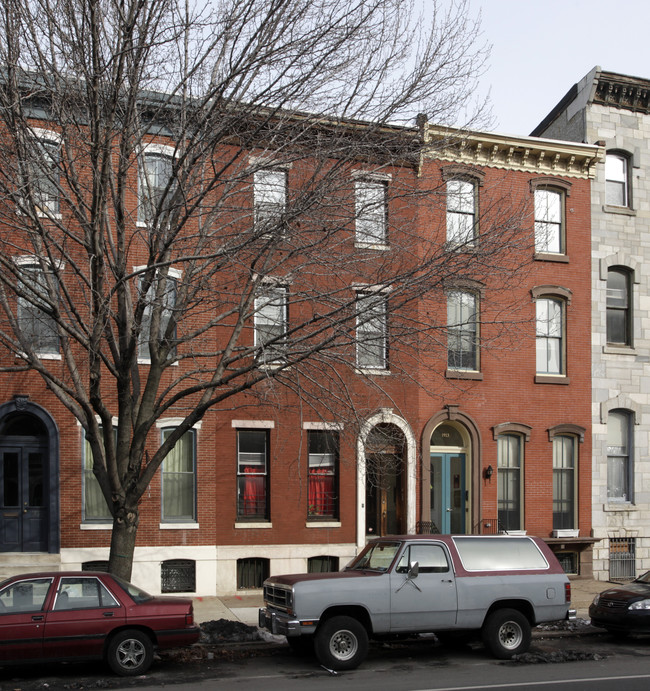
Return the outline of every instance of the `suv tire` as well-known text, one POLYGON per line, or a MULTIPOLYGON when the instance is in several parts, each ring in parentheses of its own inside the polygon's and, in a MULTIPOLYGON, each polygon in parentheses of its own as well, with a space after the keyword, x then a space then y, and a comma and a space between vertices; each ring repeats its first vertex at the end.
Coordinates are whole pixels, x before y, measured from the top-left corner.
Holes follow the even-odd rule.
POLYGON ((337 670, 348 670, 355 669, 366 657, 368 650, 368 635, 363 625, 356 619, 346 616, 336 616, 324 622, 318 629, 315 635, 314 642, 315 653, 320 663, 328 669, 337 670))
POLYGON ((531 627, 527 618, 519 611, 512 609, 500 609, 490 614, 483 625, 482 636, 484 644, 494 657, 501 659, 509 659, 515 655, 525 653, 529 648, 531 640, 531 627))

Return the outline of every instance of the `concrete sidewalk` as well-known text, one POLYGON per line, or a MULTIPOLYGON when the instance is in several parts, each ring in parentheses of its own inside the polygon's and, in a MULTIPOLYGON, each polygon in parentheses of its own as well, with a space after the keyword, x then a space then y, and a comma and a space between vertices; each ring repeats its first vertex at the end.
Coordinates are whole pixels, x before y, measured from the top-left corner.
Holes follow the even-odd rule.
MULTIPOLYGON (((199 623, 222 619, 241 622, 248 625, 257 626, 258 620, 258 608, 263 605, 261 590, 240 595, 225 597, 194 597, 194 604, 195 620, 199 623)), ((576 579, 571 581, 572 591, 572 607, 576 609, 579 618, 588 619, 588 608, 595 595, 614 584, 604 581, 595 581, 591 579, 576 579)))

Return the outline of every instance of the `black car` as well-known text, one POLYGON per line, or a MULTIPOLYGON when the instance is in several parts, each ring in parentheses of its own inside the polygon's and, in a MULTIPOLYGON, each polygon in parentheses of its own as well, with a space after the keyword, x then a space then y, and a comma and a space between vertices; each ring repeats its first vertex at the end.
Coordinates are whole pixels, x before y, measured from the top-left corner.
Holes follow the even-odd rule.
POLYGON ((647 572, 632 582, 605 590, 595 597, 589 609, 589 613, 592 625, 603 628, 612 634, 620 636, 632 633, 650 633, 650 572, 647 572))

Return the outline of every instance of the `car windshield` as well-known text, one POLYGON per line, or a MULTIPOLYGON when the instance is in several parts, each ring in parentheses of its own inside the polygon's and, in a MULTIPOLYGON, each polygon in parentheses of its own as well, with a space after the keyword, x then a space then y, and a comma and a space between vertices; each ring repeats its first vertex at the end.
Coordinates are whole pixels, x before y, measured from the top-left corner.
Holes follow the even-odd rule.
POLYGON ((650 584, 650 571, 642 575, 637 578, 636 581, 641 583, 650 584))
POLYGON ((118 584, 138 605, 153 599, 153 596, 136 586, 115 576, 112 576, 118 584))
POLYGON ((383 572, 388 570, 402 543, 398 542, 379 541, 369 544, 349 565, 345 570, 370 570, 383 572))

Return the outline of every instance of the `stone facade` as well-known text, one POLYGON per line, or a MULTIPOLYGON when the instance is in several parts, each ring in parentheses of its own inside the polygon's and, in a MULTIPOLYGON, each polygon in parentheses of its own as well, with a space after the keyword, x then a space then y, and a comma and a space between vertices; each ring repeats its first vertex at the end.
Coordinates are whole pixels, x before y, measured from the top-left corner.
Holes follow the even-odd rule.
POLYGON ((571 90, 534 132, 535 136, 600 144, 627 163, 627 196, 614 205, 607 197, 606 167, 604 158, 599 165, 592 186, 592 301, 593 471, 593 536, 599 540, 594 546, 594 576, 602 580, 616 579, 650 570, 650 272, 647 268, 650 263, 650 153, 647 144, 650 139, 650 81, 606 72, 596 67, 571 90), (608 420, 612 411, 624 412, 630 421, 628 438, 629 492, 612 500, 611 479, 608 483, 608 446, 610 455, 615 453, 608 441, 608 420), (626 273, 628 279, 630 329, 627 343, 612 342, 607 329, 607 272, 614 268, 626 273))

